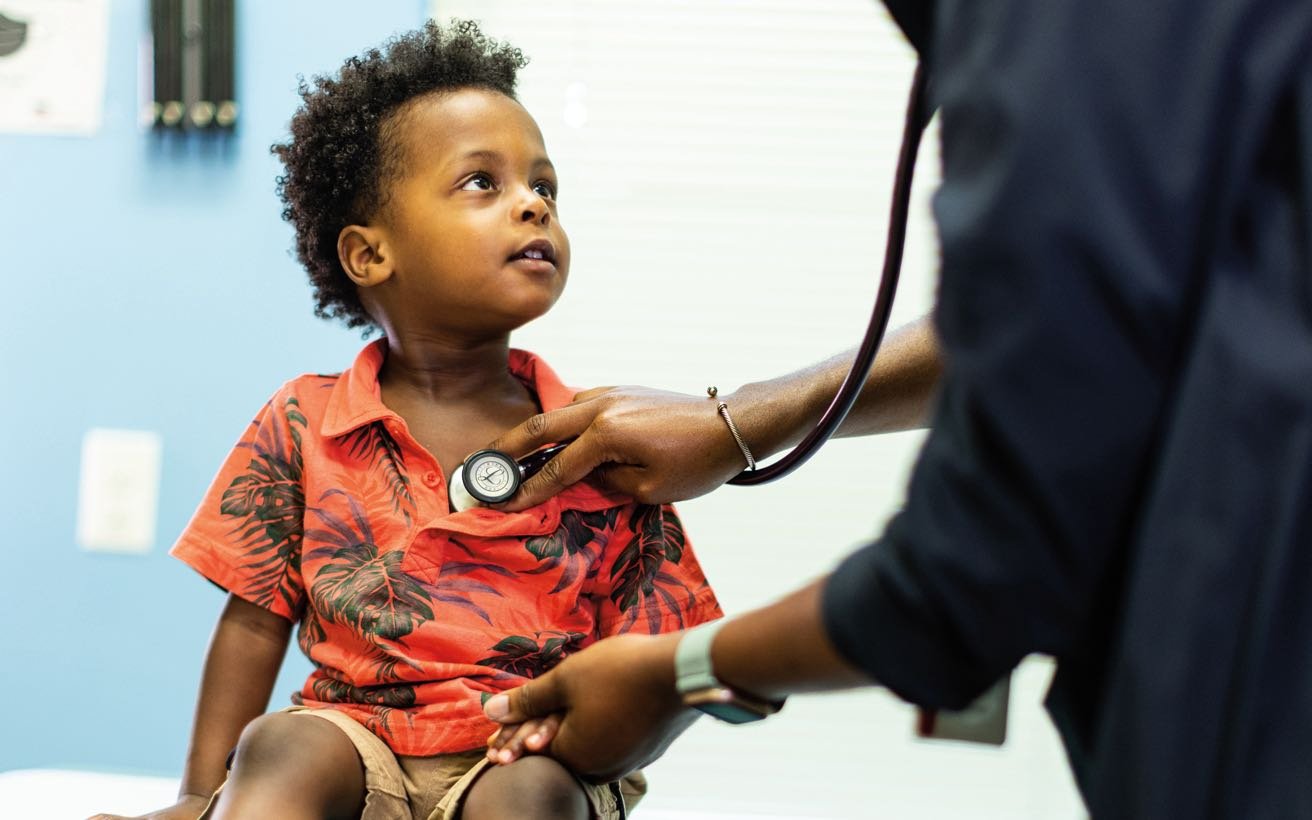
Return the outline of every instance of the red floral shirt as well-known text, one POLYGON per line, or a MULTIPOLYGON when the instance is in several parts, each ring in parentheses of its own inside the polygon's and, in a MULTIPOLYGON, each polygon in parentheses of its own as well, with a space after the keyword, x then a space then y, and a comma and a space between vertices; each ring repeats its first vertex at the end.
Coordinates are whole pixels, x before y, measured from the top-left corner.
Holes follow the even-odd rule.
MULTIPOLYGON (((375 732, 398 754, 424 756, 480 748, 494 727, 481 713, 487 695, 515 687, 603 636, 624 632, 660 632, 685 628, 723 615, 671 506, 642 505, 582 483, 527 511, 507 514, 482 508, 450 513, 444 476, 434 457, 409 435, 404 420, 381 403, 377 376, 387 349, 382 339, 365 348, 350 370, 335 376, 306 375, 289 382, 266 404, 223 465, 195 515, 171 553, 229 592, 298 623, 298 644, 316 667, 293 701, 341 710, 375 732)), ((510 350, 509 370, 535 392, 544 411, 569 403, 574 392, 532 353, 510 350)))

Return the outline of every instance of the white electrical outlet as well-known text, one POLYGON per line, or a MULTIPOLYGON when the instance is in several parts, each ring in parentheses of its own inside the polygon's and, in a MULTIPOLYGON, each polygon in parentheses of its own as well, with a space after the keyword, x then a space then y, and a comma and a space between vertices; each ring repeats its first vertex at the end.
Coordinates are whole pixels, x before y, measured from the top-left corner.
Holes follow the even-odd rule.
POLYGON ((162 438, 157 432, 92 428, 83 437, 77 521, 77 542, 86 550, 141 554, 150 551, 155 539, 162 454, 162 438))

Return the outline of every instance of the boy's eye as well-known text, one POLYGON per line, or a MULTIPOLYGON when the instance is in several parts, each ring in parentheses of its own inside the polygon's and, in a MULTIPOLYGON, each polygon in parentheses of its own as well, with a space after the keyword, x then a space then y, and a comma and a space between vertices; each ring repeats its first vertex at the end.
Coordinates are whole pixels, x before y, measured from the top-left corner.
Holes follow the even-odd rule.
POLYGON ((493 190, 495 185, 491 177, 484 173, 479 173, 470 177, 462 186, 462 190, 493 190))
POLYGON ((545 181, 539 181, 533 185, 534 192, 546 199, 555 199, 557 194, 555 187, 552 183, 545 181))

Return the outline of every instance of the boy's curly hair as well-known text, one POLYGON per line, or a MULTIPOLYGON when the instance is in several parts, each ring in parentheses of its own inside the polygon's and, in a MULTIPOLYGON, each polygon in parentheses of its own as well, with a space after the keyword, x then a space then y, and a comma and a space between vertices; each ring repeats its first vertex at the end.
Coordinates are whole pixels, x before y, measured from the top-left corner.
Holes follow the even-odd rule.
POLYGON ((430 20, 423 28, 391 39, 381 47, 347 60, 337 76, 316 75, 310 84, 301 79, 299 89, 303 104, 290 121, 290 141, 270 147, 284 164, 286 173, 277 178, 277 192, 284 205, 282 216, 295 227, 297 256, 306 269, 315 292, 317 317, 341 319, 350 328, 375 326, 338 259, 337 238, 344 225, 363 222, 386 203, 388 183, 399 173, 402 152, 393 135, 397 115, 410 100, 432 92, 475 87, 493 90, 514 98, 517 72, 528 63, 520 50, 485 36, 474 21, 464 20, 443 27, 430 20))

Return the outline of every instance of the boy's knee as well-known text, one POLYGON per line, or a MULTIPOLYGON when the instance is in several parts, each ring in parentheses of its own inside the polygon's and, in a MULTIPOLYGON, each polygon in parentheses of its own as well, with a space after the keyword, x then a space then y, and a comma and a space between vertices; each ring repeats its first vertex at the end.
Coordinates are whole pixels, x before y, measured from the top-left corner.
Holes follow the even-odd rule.
POLYGON ((353 745, 343 732, 329 722, 313 717, 281 713, 269 713, 256 718, 245 727, 238 741, 233 766, 234 774, 241 770, 268 770, 295 768, 301 765, 321 764, 327 759, 342 758, 344 762, 357 756, 353 745))
POLYGON ((527 756, 510 765, 490 768, 477 782, 467 798, 462 816, 466 820, 502 817, 543 818, 585 818, 589 816, 587 800, 581 784, 568 770, 555 760, 541 756, 527 756))
POLYGON ((215 808, 215 817, 344 818, 360 816, 365 789, 363 766, 350 738, 333 723, 313 716, 273 713, 256 718, 245 727, 237 743, 231 774, 215 808))
POLYGON ((519 762, 527 764, 518 774, 523 788, 515 791, 516 795, 525 796, 534 795, 534 801, 541 806, 548 817, 569 817, 586 808, 586 801, 581 784, 563 765, 551 758, 540 756, 530 756, 519 762))
POLYGON ((305 728, 292 725, 293 722, 304 722, 288 714, 272 713, 255 718, 243 729, 236 747, 233 768, 263 765, 268 762, 283 759, 296 741, 296 736, 299 730, 305 728))

